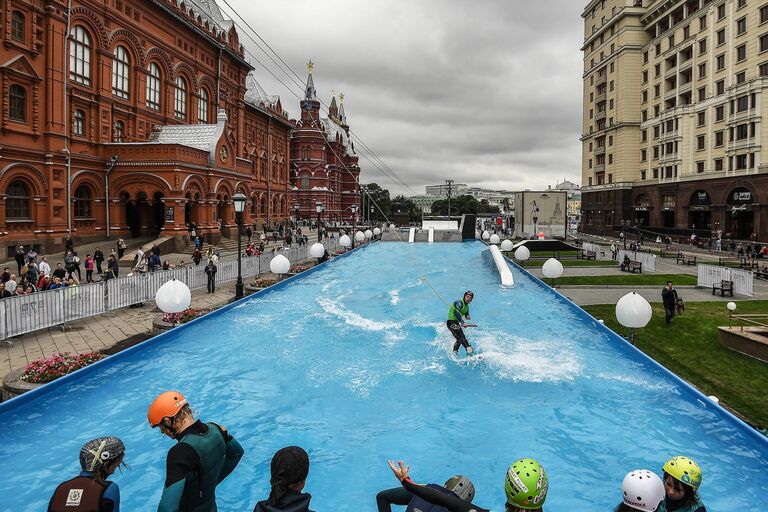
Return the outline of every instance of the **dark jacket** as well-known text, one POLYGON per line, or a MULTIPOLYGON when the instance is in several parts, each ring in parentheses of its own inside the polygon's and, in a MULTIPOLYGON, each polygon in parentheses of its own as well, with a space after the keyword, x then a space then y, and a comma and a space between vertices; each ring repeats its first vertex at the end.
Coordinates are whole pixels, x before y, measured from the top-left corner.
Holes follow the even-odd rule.
POLYGON ((674 309, 677 303, 678 299, 677 291, 675 289, 669 290, 665 287, 662 292, 662 296, 664 307, 668 309, 674 309))
POLYGON ((207 265, 205 268, 205 272, 208 276, 209 279, 214 279, 217 272, 217 268, 216 265, 211 264, 213 265, 207 265))
POLYGON ((311 494, 289 490, 287 494, 281 498, 277 506, 269 505, 268 500, 264 500, 257 503, 254 509, 254 512, 312 512, 309 508, 311 498, 311 494))

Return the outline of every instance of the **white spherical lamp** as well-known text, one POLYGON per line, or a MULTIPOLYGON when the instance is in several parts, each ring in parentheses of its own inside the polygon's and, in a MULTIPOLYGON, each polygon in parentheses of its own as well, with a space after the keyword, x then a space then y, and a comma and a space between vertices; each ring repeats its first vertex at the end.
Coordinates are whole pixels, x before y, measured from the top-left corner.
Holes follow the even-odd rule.
POLYGON ((485 240, 489 240, 491 235, 490 234, 488 231, 483 231, 482 234, 482 239, 485 240))
POLYGON ((376 237, 377 236, 381 234, 381 229, 378 227, 377 227, 373 229, 373 233, 376 237))
POLYGON ((344 235, 339 238, 339 243, 341 246, 346 248, 351 246, 351 240, 349 236, 348 235, 344 235))
POLYGON ((525 246, 520 246, 515 252, 514 254, 515 258, 519 261, 527 261, 530 257, 530 250, 525 246))
POLYGON ((365 234, 361 231, 357 231, 355 234, 355 241, 360 242, 362 242, 365 238, 365 234))
POLYGON ((290 261, 283 254, 277 254, 270 262, 270 269, 272 273, 277 274, 285 274, 289 272, 290 266, 290 261))
POLYGON ((500 243, 500 238, 497 234, 493 234, 492 236, 491 234, 489 241, 490 243, 495 245, 500 243))
POLYGON ((645 327, 651 319, 653 313, 651 306, 645 298, 635 292, 632 292, 622 297, 617 303, 615 310, 617 320, 621 325, 630 329, 630 341, 634 344, 634 330, 645 327))
POLYGON ((364 235, 367 240, 368 239, 372 238, 373 234, 373 232, 369 229, 364 232, 364 235))
POLYGON ((735 311, 737 307, 735 302, 728 302, 726 308, 731 312, 735 311))
POLYGON ((165 313, 180 313, 188 309, 191 303, 191 293, 189 287, 184 283, 178 280, 173 279, 162 285, 157 291, 155 297, 155 302, 159 309, 165 313))
POLYGON ((325 251, 325 247, 320 243, 314 243, 310 248, 310 255, 315 258, 319 258, 322 257, 325 251))
POLYGON ((552 279, 556 279, 562 276, 563 272, 563 267, 562 263, 558 260, 554 258, 550 258, 544 263, 542 267, 542 271, 545 277, 552 279))
POLYGON ((509 252, 512 251, 514 245, 512 241, 507 239, 505 239, 505 240, 501 242, 501 251, 505 252, 509 252))

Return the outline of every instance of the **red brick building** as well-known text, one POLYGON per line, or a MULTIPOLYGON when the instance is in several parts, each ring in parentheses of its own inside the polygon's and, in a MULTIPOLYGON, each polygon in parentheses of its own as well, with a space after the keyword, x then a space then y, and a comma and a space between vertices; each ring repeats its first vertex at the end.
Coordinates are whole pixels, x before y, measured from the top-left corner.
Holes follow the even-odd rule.
POLYGON ((325 208, 320 217, 323 222, 343 222, 348 223, 352 221, 351 204, 360 205, 360 188, 358 183, 360 170, 353 143, 349 135, 349 130, 343 104, 338 105, 334 96, 330 105, 328 118, 320 118, 320 103, 317 98, 311 64, 305 92, 305 98, 301 103, 301 119, 296 121, 291 140, 291 157, 292 177, 294 181, 291 197, 291 207, 298 212, 298 217, 304 219, 317 219, 316 206, 317 202, 321 202, 325 208))
POLYGON ((218 237, 218 219, 222 220, 224 235, 235 226, 231 195, 241 191, 250 198, 244 221, 259 225, 289 218, 289 150, 291 126, 278 98, 266 95, 253 78, 233 22, 224 18, 214 0, 73 1, 69 13, 66 0, 3 0, 0 11, 3 45, 0 49, 0 79, 2 83, 2 118, 0 122, 0 251, 11 253, 17 245, 39 244, 45 251, 60 247, 68 230, 77 241, 136 236, 185 236, 188 221, 218 237))

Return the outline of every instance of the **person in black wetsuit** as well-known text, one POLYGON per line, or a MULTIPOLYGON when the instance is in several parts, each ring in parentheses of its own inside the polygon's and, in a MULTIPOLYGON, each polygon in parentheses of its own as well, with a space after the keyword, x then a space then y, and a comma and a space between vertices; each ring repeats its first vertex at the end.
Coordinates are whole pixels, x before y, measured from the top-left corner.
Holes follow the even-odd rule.
POLYGON ((454 354, 458 356, 458 351, 461 346, 464 347, 468 356, 473 354, 473 349, 466 337, 462 328, 467 326, 465 319, 470 320, 471 316, 469 312, 469 305, 472 301, 475 294, 471 291, 466 291, 463 296, 462 300, 456 301, 450 307, 448 315, 447 326, 449 330, 456 340, 453 347, 454 354))
MULTIPOLYGON (((401 486, 396 488, 389 489, 379 492, 376 497, 378 512, 391 512, 391 505, 407 505, 406 512, 445 512, 447 508, 430 503, 422 498, 414 495, 401 486)), ((458 497, 467 502, 471 502, 475 495, 474 485, 467 477, 460 475, 456 475, 447 480, 443 486, 436 484, 427 484, 427 487, 443 493, 456 495, 458 497)))
POLYGON ((230 435, 225 427, 212 423, 205 423, 195 420, 185 397, 176 391, 168 391, 158 396, 150 407, 148 414, 149 423, 154 428, 159 426, 162 433, 177 440, 177 444, 168 452, 166 464, 166 478, 161 500, 158 506, 158 512, 213 512, 217 511, 215 489, 237 466, 244 452, 242 446, 230 435))
POLYGON ((309 457, 305 450, 297 446, 290 446, 278 450, 273 457, 271 463, 270 494, 267 500, 259 501, 254 508, 254 512, 311 512, 309 508, 311 495, 303 492, 309 470, 309 457))
MULTIPOLYGON (((548 491, 548 479, 544 470, 537 461, 530 459, 519 459, 512 464, 508 470, 505 481, 506 502, 505 507, 506 512, 525 512, 531 510, 538 510, 543 512, 543 507, 548 491)), ((452 494, 447 494, 428 486, 416 484, 410 479, 409 472, 410 468, 400 461, 396 464, 390 460, 389 465, 394 474, 405 490, 432 504, 443 507, 450 512, 490 512, 492 510, 480 507, 473 503, 463 500, 452 494)))

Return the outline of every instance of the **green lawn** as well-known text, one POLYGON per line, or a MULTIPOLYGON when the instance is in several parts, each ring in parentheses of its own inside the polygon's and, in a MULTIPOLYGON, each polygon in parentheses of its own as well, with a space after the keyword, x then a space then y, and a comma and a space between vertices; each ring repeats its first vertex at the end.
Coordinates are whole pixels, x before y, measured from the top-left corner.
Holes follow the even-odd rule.
MULTIPOLYGON (((708 395, 715 395, 727 406, 761 429, 768 427, 768 402, 765 397, 768 386, 768 364, 732 351, 720 345, 716 326, 728 325, 727 310, 722 302, 686 303, 686 313, 674 319, 671 328, 664 327, 664 312, 661 304, 653 304, 654 315, 648 326, 637 333, 637 346, 651 357, 708 395)), ((583 308, 597 318, 603 319, 608 327, 623 335, 627 330, 619 325, 615 318, 615 304, 587 306, 583 308)), ((738 313, 764 313, 768 308, 768 301, 746 301, 738 303, 738 313)))
MULTIPOLYGON (((565 260, 560 260, 564 267, 617 267, 617 262, 610 260, 587 260, 567 259, 565 260)), ((541 267, 547 259, 535 259, 524 262, 520 262, 511 258, 517 263, 526 268, 532 268, 541 267)))
POLYGON ((639 285, 657 285, 662 288, 667 281, 671 281, 676 285, 695 285, 697 282, 697 276, 686 274, 634 274, 626 273, 621 275, 589 276, 568 276, 559 278, 555 281, 557 285, 624 285, 628 286, 639 285))

